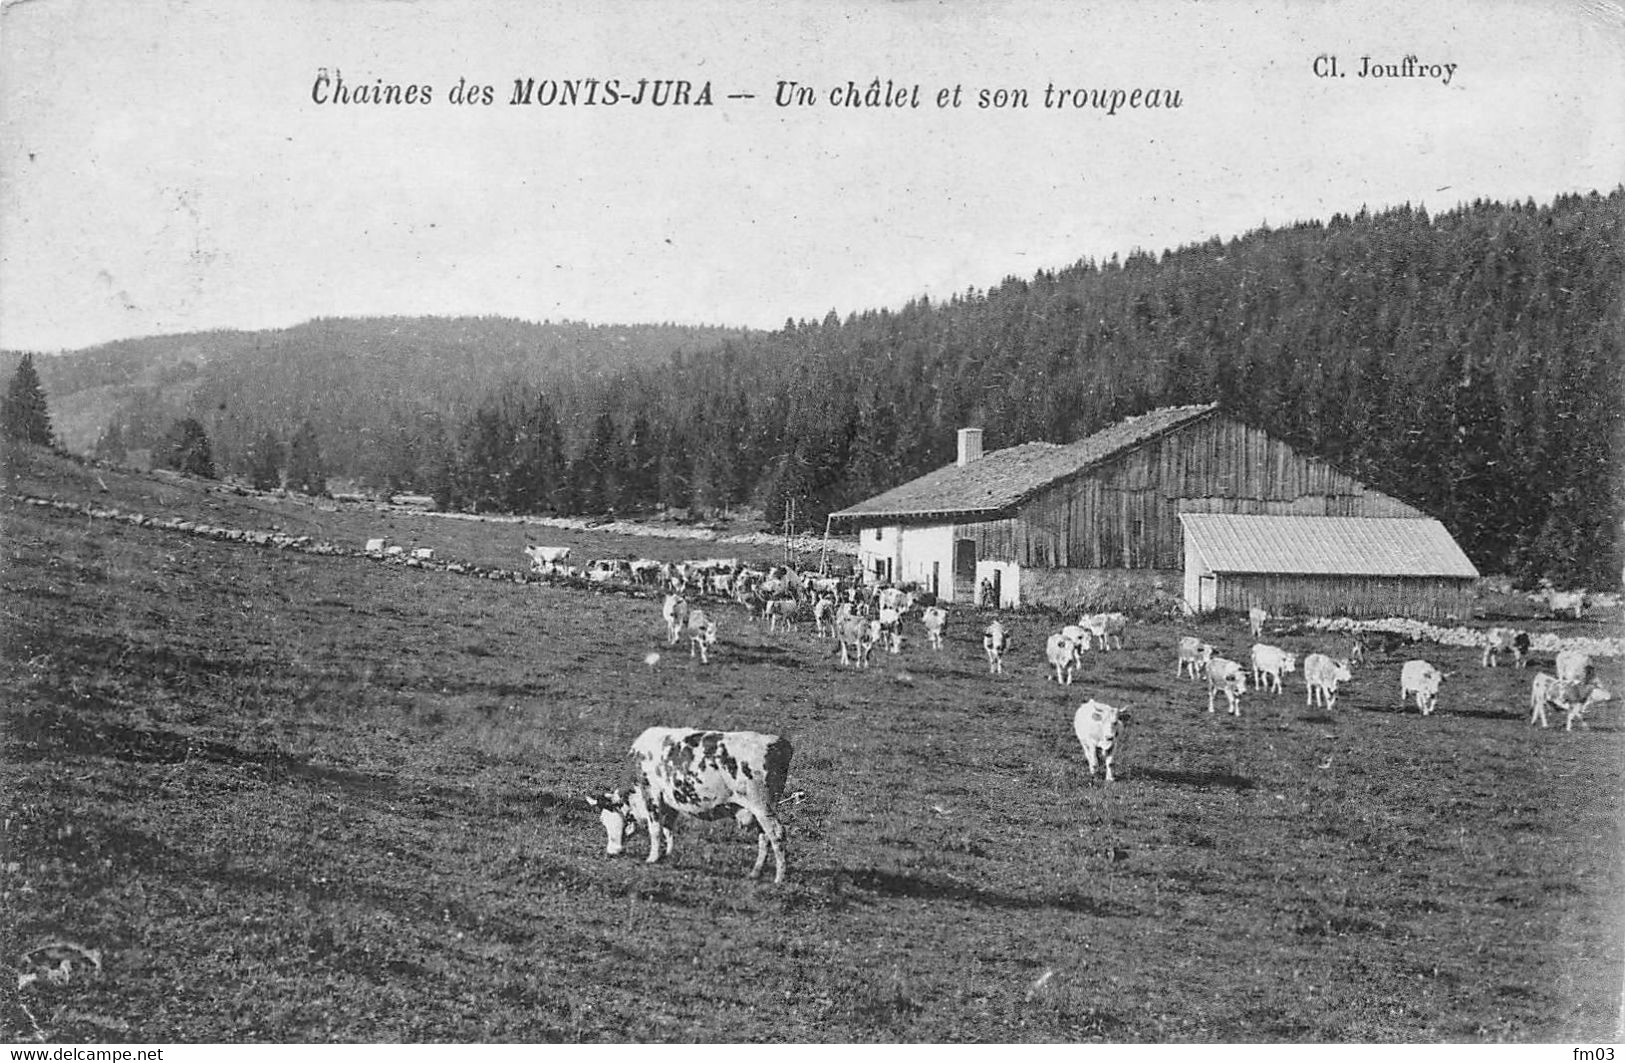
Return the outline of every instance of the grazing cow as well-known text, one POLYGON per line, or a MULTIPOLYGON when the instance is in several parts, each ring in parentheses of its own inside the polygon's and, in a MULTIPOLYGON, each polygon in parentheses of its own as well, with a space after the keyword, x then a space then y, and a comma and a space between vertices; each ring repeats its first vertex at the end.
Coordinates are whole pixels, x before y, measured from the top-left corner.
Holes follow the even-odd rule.
MULTIPOLYGON (((1121 613, 1114 612, 1098 614, 1084 614, 1080 618, 1077 626, 1083 629, 1093 642, 1098 642, 1102 650, 1109 650, 1114 639, 1119 650, 1123 648, 1123 635, 1126 631, 1127 617, 1121 613)), ((1087 645, 1081 648, 1091 648, 1087 645)))
POLYGON ((689 602, 681 595, 673 593, 666 596, 663 603, 662 614, 665 621, 669 638, 669 645, 677 644, 683 631, 687 628, 691 610, 689 602))
POLYGON ((1252 636, 1256 638, 1261 636, 1264 626, 1270 615, 1264 608, 1257 606, 1249 607, 1248 616, 1249 627, 1252 636))
POLYGON ((929 644, 934 650, 940 651, 943 646, 943 637, 947 614, 946 610, 939 606, 931 606, 923 610, 922 619, 929 644))
POLYGON ((1443 673, 1425 660, 1408 660, 1401 668, 1401 700, 1402 706, 1407 695, 1414 695, 1416 705, 1424 717, 1436 709, 1438 691, 1443 680, 1448 677, 1449 673, 1443 673))
POLYGON ((1074 729, 1082 747, 1092 777, 1096 774, 1097 754, 1104 759, 1106 783, 1114 782, 1113 763, 1120 723, 1128 718, 1125 711, 1092 699, 1079 706, 1074 718, 1074 729))
POLYGON ((794 598, 777 598, 767 602, 764 607, 764 614, 767 618, 770 632, 775 632, 781 622, 787 631, 793 630, 794 620, 799 608, 799 602, 794 598))
POLYGON ((1003 624, 995 620, 985 627, 983 643, 989 664, 990 674, 1003 674, 1002 657, 1008 646, 1008 637, 1003 624))
POLYGON ((1611 694, 1600 686, 1582 682, 1567 682, 1544 673, 1537 673, 1532 682, 1530 725, 1538 723, 1543 728, 1549 726, 1546 711, 1548 704, 1565 710, 1565 730, 1572 730, 1575 721, 1586 729, 1585 715, 1592 704, 1611 700, 1611 694))
POLYGON ((1209 687, 1209 713, 1215 712, 1215 695, 1222 689, 1227 699, 1229 715, 1241 716, 1239 699, 1246 689, 1246 672, 1238 662, 1214 656, 1206 662, 1205 671, 1209 687))
POLYGON ((869 667, 869 657, 875 643, 879 641, 881 634, 879 622, 849 615, 836 621, 836 636, 840 642, 841 664, 865 668, 869 667))
POLYGON ((1589 655, 1576 650, 1562 650, 1556 656, 1554 665, 1557 679, 1566 683, 1589 683, 1593 675, 1593 664, 1589 655))
POLYGON ((1495 627, 1488 630, 1486 643, 1481 658, 1481 666, 1496 667, 1501 653, 1510 652, 1514 658, 1515 666, 1521 669, 1525 667, 1530 646, 1530 639, 1527 633, 1504 627, 1495 627))
POLYGON ((1192 680, 1199 679, 1198 669, 1204 667, 1207 661, 1213 657, 1214 647, 1193 636, 1180 637, 1178 645, 1176 675, 1183 678, 1187 672, 1192 680))
POLYGON ((707 648, 715 644, 717 635, 717 624, 708 618, 703 609, 694 608, 690 611, 688 622, 688 631, 692 658, 697 650, 702 663, 708 663, 707 648))
POLYGON ((1352 682, 1352 673, 1348 661, 1336 661, 1323 654, 1316 653, 1307 655, 1304 661, 1303 672, 1306 683, 1306 706, 1313 706, 1318 699, 1325 711, 1330 712, 1334 706, 1339 682, 1352 682))
POLYGON ((835 599, 831 597, 821 597, 814 603, 813 612, 814 632, 816 637, 833 636, 835 632, 836 614, 837 609, 835 599))
POLYGON ((382 554, 385 550, 387 543, 385 538, 373 538, 366 540, 365 546, 365 552, 371 554, 382 554))
POLYGON ((725 732, 651 726, 638 737, 630 749, 631 786, 586 799, 589 806, 597 810, 607 837, 606 853, 616 856, 639 826, 646 828, 650 839, 649 864, 672 855, 672 828, 680 816, 711 820, 732 814, 742 828, 756 828, 759 852, 749 877, 759 878, 770 848, 775 861, 775 883, 784 881, 786 838, 774 810, 783 793, 793 752, 788 738, 748 731, 725 732))
POLYGON ((1049 635, 1046 645, 1046 658, 1055 670, 1057 684, 1071 685, 1076 670, 1081 667, 1081 657, 1076 642, 1063 633, 1049 635))
POLYGON ((524 554, 530 559, 532 572, 540 574, 555 571, 569 559, 571 551, 569 547, 552 547, 529 545, 524 547, 524 554))
MULTIPOLYGON (((1251 647, 1252 676, 1255 688, 1262 691, 1271 685, 1264 680, 1273 680, 1273 688, 1276 695, 1282 692, 1282 674, 1296 671, 1297 656, 1272 645, 1257 643, 1251 647)), ((1306 678, 1308 673, 1306 661, 1306 678)))

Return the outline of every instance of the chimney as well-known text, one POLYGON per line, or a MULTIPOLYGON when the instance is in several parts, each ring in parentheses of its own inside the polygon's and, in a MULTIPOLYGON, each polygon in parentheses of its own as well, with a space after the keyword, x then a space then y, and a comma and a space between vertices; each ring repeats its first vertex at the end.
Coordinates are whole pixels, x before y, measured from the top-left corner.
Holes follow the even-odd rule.
POLYGON ((958 431, 958 454, 957 463, 958 467, 964 467, 970 463, 979 460, 982 456, 982 428, 963 428, 958 431))

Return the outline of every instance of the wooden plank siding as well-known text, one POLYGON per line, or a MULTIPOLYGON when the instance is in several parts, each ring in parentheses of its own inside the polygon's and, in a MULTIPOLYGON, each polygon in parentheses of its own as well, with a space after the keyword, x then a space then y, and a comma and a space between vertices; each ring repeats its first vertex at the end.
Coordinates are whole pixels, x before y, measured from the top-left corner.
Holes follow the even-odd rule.
POLYGON ((1438 619, 1449 617, 1464 619, 1473 616, 1473 580, 1451 578, 1277 575, 1269 574, 1220 574, 1216 583, 1216 607, 1242 613, 1257 604, 1278 615, 1374 617, 1399 616, 1438 619))
POLYGON ((1365 486, 1316 459, 1306 457, 1261 431, 1219 415, 1190 423, 1068 480, 1059 481, 1022 505, 1012 518, 955 525, 955 538, 975 538, 978 557, 1012 561, 1034 567, 1182 569, 1183 563, 1182 531, 1177 516, 1181 512, 1275 515, 1383 517, 1425 517, 1415 508, 1365 486))

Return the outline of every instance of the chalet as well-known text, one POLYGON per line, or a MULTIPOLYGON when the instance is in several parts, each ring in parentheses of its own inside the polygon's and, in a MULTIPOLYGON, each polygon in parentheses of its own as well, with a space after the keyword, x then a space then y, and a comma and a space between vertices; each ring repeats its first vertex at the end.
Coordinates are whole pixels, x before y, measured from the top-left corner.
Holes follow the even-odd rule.
POLYGON ((1262 606, 1273 611, 1422 616, 1466 615, 1476 571, 1440 523, 1398 499, 1383 494, 1208 405, 1161 408, 1116 424, 1072 444, 1028 443, 983 454, 980 429, 960 430, 957 462, 831 515, 834 525, 857 530, 859 564, 870 581, 913 583, 951 603, 1071 605, 1105 574, 1178 590, 1192 610, 1262 606))

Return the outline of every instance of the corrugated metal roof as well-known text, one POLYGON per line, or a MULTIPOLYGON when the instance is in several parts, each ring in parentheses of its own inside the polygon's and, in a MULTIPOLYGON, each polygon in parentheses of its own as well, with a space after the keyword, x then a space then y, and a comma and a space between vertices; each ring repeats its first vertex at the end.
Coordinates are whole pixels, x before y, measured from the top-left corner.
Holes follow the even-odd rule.
POLYGON ((1218 404, 1161 408, 1123 421, 1076 442, 1064 445, 1036 441, 988 453, 963 467, 952 464, 830 515, 838 519, 865 520, 946 515, 993 514, 1009 509, 1041 489, 1212 412, 1218 404))
POLYGON ((1202 563, 1214 573, 1257 573, 1360 576, 1477 577, 1479 573, 1442 524, 1433 519, 1414 519, 1180 514, 1188 544, 1194 547, 1202 563))

